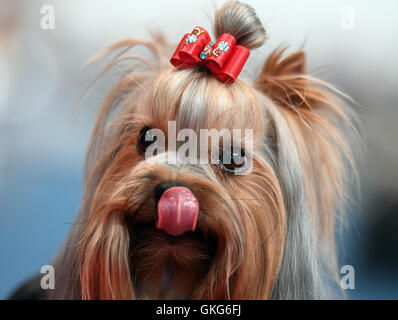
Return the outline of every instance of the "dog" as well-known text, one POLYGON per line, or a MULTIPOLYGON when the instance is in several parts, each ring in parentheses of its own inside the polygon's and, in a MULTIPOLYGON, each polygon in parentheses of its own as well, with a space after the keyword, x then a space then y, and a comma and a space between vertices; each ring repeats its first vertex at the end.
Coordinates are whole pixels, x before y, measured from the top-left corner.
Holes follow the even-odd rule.
MULTIPOLYGON (((319 299, 324 295, 323 274, 329 266, 332 276, 337 267, 335 236, 336 221, 345 208, 348 191, 347 179, 356 171, 351 136, 356 135, 355 115, 346 102, 346 96, 326 82, 306 73, 306 54, 302 50, 286 55, 286 48, 278 48, 269 55, 258 75, 253 79, 238 76, 249 55, 266 41, 266 33, 252 6, 236 1, 228 1, 215 12, 214 25, 215 44, 209 43, 210 34, 199 26, 184 37, 177 49, 161 35, 153 35, 151 40, 130 39, 111 45, 95 61, 117 51, 106 70, 128 61, 130 67, 108 95, 97 119, 88 149, 85 168, 85 190, 78 218, 53 264, 56 276, 55 289, 40 293, 42 299, 319 299), (162 139, 152 133, 155 129, 169 135, 170 123, 174 123, 177 132, 188 129, 197 136, 196 146, 203 146, 204 140, 197 138, 201 129, 251 130, 251 152, 246 149, 242 139, 239 148, 219 147, 216 161, 189 163, 180 160, 169 148, 158 149, 149 156, 147 151, 162 139), (139 56, 125 56, 127 50, 137 46, 144 46, 148 52, 139 56)), ((171 144, 169 137, 162 140, 167 148, 171 144)), ((204 153, 207 157, 213 150, 209 146, 204 153)), ((184 143, 177 141, 176 150, 184 143)))

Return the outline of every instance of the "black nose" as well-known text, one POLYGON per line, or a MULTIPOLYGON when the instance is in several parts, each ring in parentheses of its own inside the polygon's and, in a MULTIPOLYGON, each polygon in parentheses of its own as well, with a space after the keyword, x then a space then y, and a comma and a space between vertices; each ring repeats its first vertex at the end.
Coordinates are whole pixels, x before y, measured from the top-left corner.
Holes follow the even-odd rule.
POLYGON ((170 181, 163 181, 165 182, 161 182, 155 187, 154 192, 154 196, 156 203, 158 202, 164 192, 168 189, 175 186, 179 186, 181 185, 176 182, 170 181))
POLYGON ((164 192, 168 189, 176 186, 185 187, 189 189, 191 189, 182 183, 175 181, 164 181, 162 182, 161 182, 155 187, 154 192, 154 198, 156 202, 157 203, 161 197, 164 192))

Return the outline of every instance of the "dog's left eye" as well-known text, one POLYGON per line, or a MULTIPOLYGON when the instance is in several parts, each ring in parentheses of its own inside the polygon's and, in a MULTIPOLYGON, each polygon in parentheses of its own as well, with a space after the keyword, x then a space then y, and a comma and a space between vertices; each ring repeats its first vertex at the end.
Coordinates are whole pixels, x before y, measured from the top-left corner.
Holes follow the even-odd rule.
POLYGON ((144 154, 149 146, 157 140, 157 137, 151 132, 151 128, 149 127, 144 127, 140 132, 137 141, 137 149, 139 152, 144 154))
POLYGON ((242 170, 247 164, 247 158, 244 150, 232 148, 231 150, 224 151, 220 153, 220 156, 218 162, 222 169, 228 172, 236 172, 242 170))

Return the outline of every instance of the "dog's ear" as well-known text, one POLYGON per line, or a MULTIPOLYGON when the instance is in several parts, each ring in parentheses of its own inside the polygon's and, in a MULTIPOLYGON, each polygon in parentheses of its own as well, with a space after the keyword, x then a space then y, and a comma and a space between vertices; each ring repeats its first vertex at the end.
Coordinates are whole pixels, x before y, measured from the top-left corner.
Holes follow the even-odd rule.
MULTIPOLYGON (((356 131, 352 121, 352 117, 341 98, 346 96, 325 81, 306 74, 306 59, 304 51, 297 51, 282 59, 285 49, 278 49, 269 56, 259 76, 254 83, 255 87, 272 100, 288 125, 289 136, 294 138, 303 174, 298 179, 304 179, 306 197, 313 217, 320 223, 320 233, 328 242, 333 239, 333 233, 336 213, 347 196, 345 190, 346 174, 355 170, 347 170, 346 164, 355 169, 353 156, 348 137, 356 131)), ((276 117, 274 123, 279 136, 286 135, 276 117)), ((293 150, 280 153, 280 157, 287 157, 293 150)), ((281 163, 295 163, 287 159, 280 159, 281 163)), ((279 148, 284 147, 279 143, 279 148)))
POLYGON ((286 48, 274 50, 266 61, 260 74, 255 83, 257 88, 258 88, 274 101, 281 106, 290 107, 308 107, 316 101, 319 97, 319 92, 314 91, 309 85, 309 81, 306 77, 306 57, 304 51, 298 51, 293 53, 282 59, 283 54, 286 50, 286 48))

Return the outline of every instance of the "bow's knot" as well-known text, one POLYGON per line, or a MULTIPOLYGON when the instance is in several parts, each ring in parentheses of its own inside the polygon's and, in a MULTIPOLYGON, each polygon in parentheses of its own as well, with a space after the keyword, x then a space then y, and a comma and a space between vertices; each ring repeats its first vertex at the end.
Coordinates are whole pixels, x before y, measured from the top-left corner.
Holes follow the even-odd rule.
POLYGON ((239 75, 244 65, 250 54, 250 50, 245 47, 236 44, 236 40, 233 35, 225 33, 221 35, 215 42, 211 42, 210 34, 202 27, 195 27, 192 32, 185 35, 178 46, 170 61, 175 67, 182 68, 193 68, 204 64, 221 82, 230 83, 234 82, 239 75))

